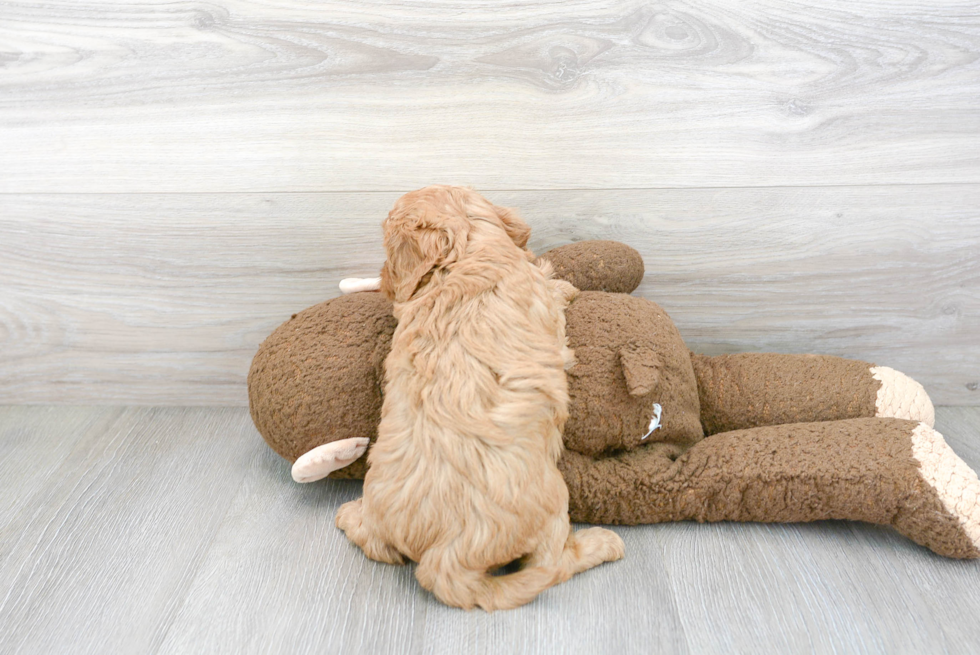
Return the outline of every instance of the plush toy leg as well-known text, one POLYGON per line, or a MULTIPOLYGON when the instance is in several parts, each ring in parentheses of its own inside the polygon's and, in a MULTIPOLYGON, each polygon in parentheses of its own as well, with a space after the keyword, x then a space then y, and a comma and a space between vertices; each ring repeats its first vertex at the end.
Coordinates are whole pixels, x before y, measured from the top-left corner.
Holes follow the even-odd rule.
POLYGON ((707 434, 760 426, 866 417, 887 417, 907 419, 934 425, 934 407, 921 385, 898 371, 860 361, 829 356, 746 353, 713 357, 691 354, 698 383, 702 422, 707 434))
POLYGON ((828 422, 774 426, 729 432, 709 437, 681 453, 679 447, 657 443, 612 457, 596 460, 568 451, 559 464, 569 486, 571 518, 581 522, 633 524, 683 520, 722 521, 801 522, 828 519, 849 519, 893 526, 916 542, 948 557, 969 558, 980 557, 980 482, 971 468, 958 458, 935 430, 924 424, 899 419, 867 418, 828 422))

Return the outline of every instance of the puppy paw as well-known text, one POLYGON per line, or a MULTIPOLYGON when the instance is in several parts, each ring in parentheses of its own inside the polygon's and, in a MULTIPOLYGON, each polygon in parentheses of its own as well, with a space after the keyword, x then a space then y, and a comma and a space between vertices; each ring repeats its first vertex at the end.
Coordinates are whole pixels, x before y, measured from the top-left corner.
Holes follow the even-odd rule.
POLYGON ((570 302, 578 296, 580 292, 580 290, 570 283, 564 280, 556 279, 552 279, 551 282, 554 285, 560 296, 564 301, 566 303, 570 302))
POLYGON ((344 531, 349 540, 362 549, 366 556, 373 560, 388 564, 401 565, 405 563, 405 559, 394 547, 378 538, 364 523, 362 499, 344 503, 338 510, 335 521, 336 526, 344 531))
POLYGON ((575 536, 582 554, 596 563, 615 561, 623 558, 625 554, 625 545, 619 535, 608 529, 597 527, 576 531, 575 536))
POLYGON ((361 527, 362 519, 362 498, 342 504, 338 510, 336 515, 335 522, 336 527, 342 530, 350 536, 351 532, 355 531, 361 527))
POLYGON ((564 370, 567 371, 571 370, 577 363, 574 351, 566 345, 561 348, 561 356, 564 370))

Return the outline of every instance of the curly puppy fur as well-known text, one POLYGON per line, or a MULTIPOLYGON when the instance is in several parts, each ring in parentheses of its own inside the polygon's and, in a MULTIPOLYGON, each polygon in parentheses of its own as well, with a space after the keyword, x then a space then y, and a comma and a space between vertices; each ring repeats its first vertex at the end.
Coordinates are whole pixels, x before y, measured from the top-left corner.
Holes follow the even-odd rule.
POLYGON ((549 587, 595 565, 623 557, 624 546, 617 534, 602 528, 570 532, 567 487, 556 465, 562 446, 561 430, 567 417, 568 396, 565 369, 575 361, 566 343, 564 308, 577 291, 570 284, 550 279, 550 263, 538 267, 525 247, 531 229, 511 210, 496 206, 469 189, 435 185, 399 198, 383 225, 387 260, 381 272, 382 291, 392 299, 398 324, 386 364, 386 384, 378 440, 370 452, 363 497, 340 507, 336 523, 371 559, 400 565, 406 557, 417 562, 416 579, 444 603, 468 609, 478 606, 488 611, 521 606, 549 587), (491 571, 519 559, 522 569, 495 577, 491 571))

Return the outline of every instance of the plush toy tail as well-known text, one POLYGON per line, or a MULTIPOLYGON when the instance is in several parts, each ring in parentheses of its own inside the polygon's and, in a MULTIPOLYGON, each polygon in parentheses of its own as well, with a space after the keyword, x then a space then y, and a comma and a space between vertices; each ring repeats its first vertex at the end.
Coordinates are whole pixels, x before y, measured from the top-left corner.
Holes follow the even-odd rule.
POLYGON ((862 418, 836 421, 770 426, 722 433, 704 439, 684 452, 665 444, 656 444, 598 461, 567 451, 559 465, 569 485, 571 514, 574 521, 635 524, 683 520, 722 521, 801 522, 827 519, 847 519, 894 526, 900 533, 942 555, 957 558, 980 558, 980 482, 975 472, 952 451, 939 433, 924 423, 888 418, 862 418))

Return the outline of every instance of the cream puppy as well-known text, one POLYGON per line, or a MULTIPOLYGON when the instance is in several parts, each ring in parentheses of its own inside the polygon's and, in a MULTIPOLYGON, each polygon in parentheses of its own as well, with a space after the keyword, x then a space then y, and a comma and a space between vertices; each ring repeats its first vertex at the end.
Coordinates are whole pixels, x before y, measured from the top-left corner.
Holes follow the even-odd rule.
POLYGON ((415 577, 443 603, 469 609, 477 605, 488 611, 522 606, 547 588, 600 563, 623 557, 623 542, 614 532, 597 527, 571 533, 568 511, 568 489, 556 465, 561 452, 568 397, 565 368, 574 362, 566 343, 564 308, 577 291, 568 283, 551 280, 550 265, 536 266, 525 246, 531 230, 514 212, 494 205, 470 189, 434 185, 399 198, 383 225, 387 260, 381 272, 381 290, 392 299, 398 323, 386 363, 385 393, 377 443, 372 447, 361 499, 342 505, 336 523, 371 559, 391 563, 418 562, 415 577), (519 559, 522 569, 506 575, 490 575, 495 569, 519 559))

